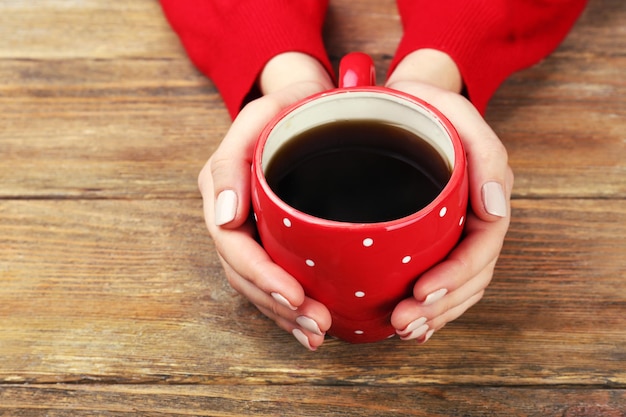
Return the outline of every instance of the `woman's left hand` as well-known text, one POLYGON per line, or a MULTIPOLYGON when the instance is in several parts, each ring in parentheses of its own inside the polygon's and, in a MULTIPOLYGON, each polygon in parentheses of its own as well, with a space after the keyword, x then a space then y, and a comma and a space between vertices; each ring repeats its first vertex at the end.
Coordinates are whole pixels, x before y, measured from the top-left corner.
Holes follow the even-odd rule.
MULTIPOLYGON (((413 290, 413 296, 400 302, 394 310, 391 320, 402 340, 416 340, 423 343, 429 339, 433 333, 459 317, 481 299, 493 276, 494 270, 510 221, 510 198, 513 185, 513 173, 508 164, 507 151, 497 136, 470 102, 455 90, 460 90, 460 77, 455 67, 457 79, 445 77, 446 71, 426 71, 417 77, 416 62, 405 59, 407 65, 400 64, 389 79, 387 87, 411 94, 428 102, 440 110, 452 123, 458 131, 466 150, 468 162, 470 203, 463 237, 454 250, 440 263, 420 276, 413 290), (434 77, 431 81, 428 74, 434 77)), ((444 63, 454 63, 446 56, 437 51, 428 51, 435 53, 435 60, 442 58, 444 63)))

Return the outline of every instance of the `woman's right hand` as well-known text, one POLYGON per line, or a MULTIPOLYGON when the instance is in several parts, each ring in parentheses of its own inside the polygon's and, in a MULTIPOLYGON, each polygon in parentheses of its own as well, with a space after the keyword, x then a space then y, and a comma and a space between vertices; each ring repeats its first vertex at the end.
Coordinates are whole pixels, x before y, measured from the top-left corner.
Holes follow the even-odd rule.
POLYGON ((325 333, 331 326, 330 311, 322 304, 305 296, 303 289, 296 279, 274 263, 262 247, 255 239, 255 226, 249 215, 250 205, 250 174, 253 149, 262 129, 282 109, 310 95, 333 88, 332 80, 321 64, 312 57, 299 53, 290 52, 276 56, 266 65, 259 79, 259 85, 264 95, 245 106, 236 118, 220 145, 205 165, 198 178, 199 189, 202 195, 205 219, 209 232, 213 239, 230 285, 251 302, 264 314, 285 330, 293 334, 296 339, 310 350, 316 350, 323 342, 325 333))

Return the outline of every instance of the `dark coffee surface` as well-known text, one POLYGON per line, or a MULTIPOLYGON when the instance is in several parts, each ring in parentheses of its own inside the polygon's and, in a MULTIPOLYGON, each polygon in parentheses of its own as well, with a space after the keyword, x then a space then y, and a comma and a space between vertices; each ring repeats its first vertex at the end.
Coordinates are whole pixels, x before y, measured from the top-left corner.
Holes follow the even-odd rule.
POLYGON ((437 196, 450 178, 450 167, 432 146, 416 135, 399 127, 374 121, 343 121, 320 126, 293 138, 274 155, 265 172, 268 183, 275 193, 286 203, 303 212, 325 219, 348 222, 365 223, 393 220, 409 215, 423 208, 437 196))

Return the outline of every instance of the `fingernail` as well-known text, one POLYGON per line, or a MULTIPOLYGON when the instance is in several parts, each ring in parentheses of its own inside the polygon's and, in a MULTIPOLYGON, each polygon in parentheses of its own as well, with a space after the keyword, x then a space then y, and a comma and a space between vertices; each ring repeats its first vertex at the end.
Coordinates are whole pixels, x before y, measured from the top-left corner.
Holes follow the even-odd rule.
POLYGON ((427 306, 432 304, 438 301, 442 298, 447 294, 448 290, 444 288, 442 288, 429 294, 422 303, 423 306, 427 306))
POLYGON ((407 335, 405 336, 401 336, 400 339, 406 341, 416 339, 422 336, 428 331, 429 327, 429 326, 425 324, 417 328, 407 335))
POLYGON ((500 217, 505 217, 507 214, 507 204, 503 188, 501 184, 497 182, 486 182, 482 188, 482 196, 484 208, 489 214, 500 217))
POLYGON ((312 319, 306 316, 300 316, 296 318, 296 322, 303 328, 307 330, 320 336, 324 336, 320 329, 317 323, 312 319))
POLYGON ((282 305, 291 309, 292 310, 297 310, 297 307, 293 306, 285 297, 280 294, 276 292, 272 292, 271 295, 276 301, 282 305))
POLYGON ((397 334, 401 336, 405 336, 422 326, 427 322, 427 318, 425 317, 420 317, 407 325, 403 330, 399 331, 397 331, 397 334))
POLYGON ((235 218, 237 206, 237 194, 232 190, 222 190, 219 194, 216 200, 215 205, 215 225, 220 226, 230 222, 235 218))
POLYGON ((305 347, 310 350, 312 351, 316 350, 310 345, 310 343, 308 338, 300 329, 296 328, 292 330, 292 332, 293 336, 305 347))
POLYGON ((428 331, 424 337, 419 343, 422 344, 426 343, 432 336, 434 333, 434 329, 432 329, 428 331))

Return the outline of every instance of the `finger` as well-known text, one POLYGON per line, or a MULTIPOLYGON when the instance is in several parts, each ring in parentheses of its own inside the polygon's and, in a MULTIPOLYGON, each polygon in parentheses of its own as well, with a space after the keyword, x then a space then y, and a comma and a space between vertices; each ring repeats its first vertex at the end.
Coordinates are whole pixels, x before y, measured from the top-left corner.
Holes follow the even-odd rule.
POLYGON ((439 299, 431 303, 420 302, 414 298, 408 298, 399 303, 392 315, 392 323, 400 335, 406 335, 414 330, 418 327, 428 323, 432 327, 432 322, 446 316, 448 311, 456 309, 460 305, 465 304, 467 300, 484 291, 491 281, 496 262, 496 259, 483 270, 462 286, 455 290, 446 294, 439 299))
POLYGON ((415 284, 413 294, 416 300, 427 304, 435 302, 446 294, 454 291, 464 285, 482 271, 491 263, 496 261, 499 256, 508 227, 508 217, 492 223, 481 221, 474 214, 469 214, 466 224, 466 234, 445 260, 423 274, 415 284))
POLYGON ((433 318, 450 309, 454 309, 474 294, 483 290, 488 286, 492 278, 495 265, 499 256, 509 223, 510 216, 493 222, 486 222, 469 212, 465 231, 466 235, 444 261, 422 275, 414 286, 414 297, 403 301, 396 308, 392 316, 392 323, 401 334, 407 334, 406 328, 412 324, 412 332, 418 323, 424 331, 425 321, 433 318))
POLYGON ((288 316, 290 312, 295 311, 289 304, 281 300, 262 290, 240 275, 221 258, 228 282, 233 289, 246 298, 246 299, 259 308, 263 308, 273 313, 272 317, 277 316, 288 316))
POLYGON ((229 282, 234 289, 250 301, 266 316, 272 320, 280 327, 289 332, 301 343, 310 350, 315 350, 323 343, 325 333, 330 326, 331 321, 330 314, 324 305, 307 297, 296 312, 270 296, 239 275, 226 264, 224 267, 229 278, 229 282))
POLYGON ((510 194, 513 183, 512 172, 508 164, 508 155, 505 147, 497 136, 470 102, 460 96, 456 96, 451 101, 455 105, 450 108, 442 108, 458 132, 466 151, 469 177, 469 194, 471 207, 476 215, 483 220, 492 221, 508 216, 510 212, 510 194))
POLYGON ((445 315, 438 318, 431 323, 427 332, 421 337, 417 338, 417 342, 420 344, 424 344, 431 339, 435 332, 441 330, 444 326, 462 316, 470 308, 480 301, 484 294, 484 290, 467 299, 464 303, 459 305, 453 309, 447 311, 445 315))
POLYGON ((458 96, 457 100, 465 104, 448 112, 450 120, 458 132, 466 152, 469 180, 469 195, 471 208, 478 217, 486 221, 494 221, 510 215, 510 197, 513 184, 513 172, 508 164, 508 155, 506 149, 498 137, 485 121, 480 114, 465 98, 458 96))
MULTIPOLYGON (((468 213, 463 237, 459 243, 447 257, 444 261, 434 267, 421 276, 414 287, 414 297, 418 300, 424 302, 431 302, 460 287, 479 273, 484 270, 486 266, 498 258, 510 223, 510 213, 505 217, 490 221, 485 221, 477 216, 471 209, 468 213)), ((505 198, 509 200, 512 187, 508 186, 505 198)), ((509 185, 513 182, 512 171, 506 180, 509 185)))
POLYGON ((431 329, 435 331, 441 330, 444 326, 448 324, 462 316, 468 310, 479 302, 482 298, 484 296, 485 290, 481 290, 470 297, 464 300, 464 302, 455 306, 455 307, 448 310, 443 314, 438 316, 432 320, 429 324, 431 329))
POLYGON ((234 289, 241 294, 258 307, 272 312, 272 317, 279 316, 288 320, 311 332, 321 336, 330 328, 332 321, 330 313, 326 307, 321 303, 306 296, 304 300, 295 310, 270 294, 268 294, 235 272, 228 264, 224 263, 229 282, 234 289))
POLYGON ((243 223, 248 216, 250 205, 250 170, 254 147, 263 129, 283 108, 325 88, 321 84, 314 82, 304 82, 299 84, 298 88, 282 90, 273 94, 262 97, 246 105, 234 121, 219 147, 201 171, 198 178, 198 183, 203 199, 211 201, 215 209, 206 213, 211 215, 207 221, 213 221, 216 225, 228 228, 234 228, 243 223))
POLYGON ((212 210, 205 210, 205 218, 219 226, 234 228, 242 224, 247 218, 249 213, 250 177, 251 162, 254 144, 263 128, 280 109, 273 100, 269 99, 264 100, 260 99, 245 107, 232 125, 218 148, 201 171, 198 178, 198 184, 206 207, 212 210), (258 106, 263 104, 267 102, 267 106, 258 106))
MULTIPOLYGON (((272 261, 263 248, 255 241, 250 233, 244 229, 237 229, 233 230, 214 227, 213 237, 218 253, 223 260, 223 264, 231 269, 235 276, 240 277, 247 282, 289 309, 294 310, 303 303, 305 297, 303 289, 297 280, 272 261)), ((246 297, 251 297, 246 292, 246 297)))
MULTIPOLYGON (((254 238, 255 229, 252 220, 248 219, 236 229, 230 229, 219 227, 212 221, 215 208, 212 197, 203 196, 203 204, 206 224, 215 244, 218 253, 225 264, 234 272, 226 276, 237 275, 248 280, 268 294, 272 295, 285 305, 293 309, 301 304, 304 299, 304 292, 300 284, 289 274, 273 262, 265 251, 254 238)), ((204 184, 207 189, 213 189, 213 177, 208 175, 204 184)))
POLYGON ((321 346, 324 341, 324 336, 311 331, 295 323, 280 316, 274 316, 272 312, 261 307, 260 306, 259 311, 271 319, 282 329, 292 334, 296 339, 300 343, 309 350, 314 351, 321 346))
POLYGON ((440 109, 449 119, 457 131, 463 143, 466 152, 469 178, 469 196, 472 209, 479 218, 486 221, 493 221, 508 216, 510 212, 510 194, 513 183, 513 175, 508 163, 508 155, 506 149, 498 137, 470 102, 460 95, 450 94, 444 96, 433 97, 434 105, 440 109))

